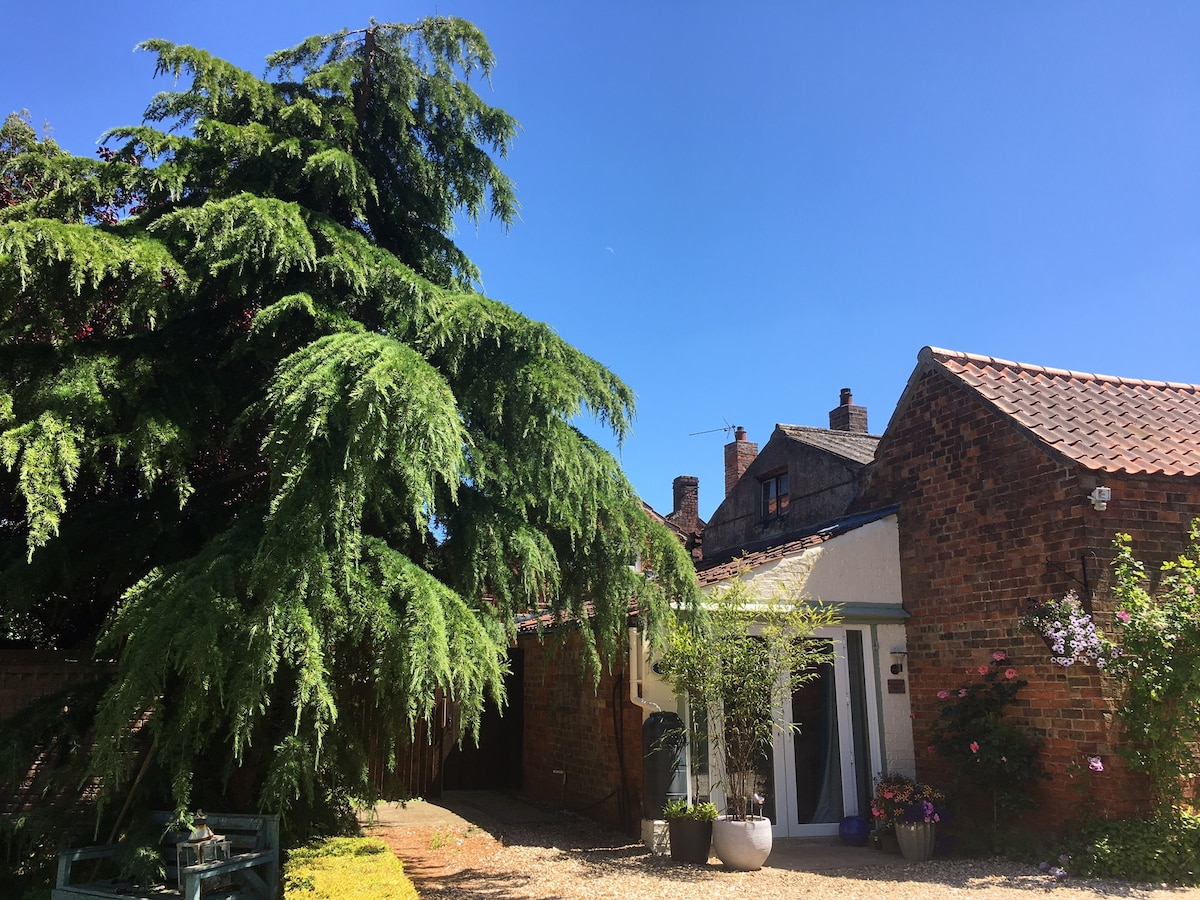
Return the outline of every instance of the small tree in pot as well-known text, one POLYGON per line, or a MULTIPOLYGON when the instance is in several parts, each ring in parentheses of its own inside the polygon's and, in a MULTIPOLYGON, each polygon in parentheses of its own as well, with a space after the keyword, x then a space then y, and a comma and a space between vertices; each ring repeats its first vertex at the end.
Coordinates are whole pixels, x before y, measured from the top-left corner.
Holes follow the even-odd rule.
MULTIPOLYGON (((757 863, 733 864, 735 868, 758 868, 770 852, 770 822, 751 813, 757 769, 771 747, 776 729, 798 729, 799 723, 785 721, 783 714, 785 693, 817 677, 819 665, 833 661, 832 646, 814 636, 818 629, 837 623, 834 608, 807 601, 799 591, 778 588, 767 598, 754 597, 751 584, 739 577, 716 588, 701 607, 684 619, 677 619, 668 632, 657 666, 661 676, 677 691, 685 694, 693 711, 703 710, 708 716, 710 758, 723 773, 728 814, 721 819, 737 822, 766 822, 766 852, 757 863)), ((720 819, 713 838, 721 861, 731 864, 722 853, 720 819)))

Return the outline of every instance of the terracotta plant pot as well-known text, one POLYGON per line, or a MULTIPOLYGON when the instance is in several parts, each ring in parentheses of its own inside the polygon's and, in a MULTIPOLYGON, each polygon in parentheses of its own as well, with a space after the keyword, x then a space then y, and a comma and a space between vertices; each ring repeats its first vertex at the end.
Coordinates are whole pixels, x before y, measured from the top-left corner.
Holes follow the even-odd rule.
POLYGON ((772 850, 772 822, 763 816, 750 816, 742 822, 727 816, 720 816, 713 824, 713 850, 727 868, 738 871, 750 871, 760 869, 772 850))
POLYGON ((906 824, 896 823, 895 832, 901 853, 905 859, 916 861, 925 861, 932 857, 934 850, 936 834, 936 824, 920 822, 913 824, 906 824))
POLYGON ((670 855, 674 861, 704 865, 708 860, 712 841, 713 825, 712 821, 701 821, 681 819, 668 820, 670 843, 670 855))

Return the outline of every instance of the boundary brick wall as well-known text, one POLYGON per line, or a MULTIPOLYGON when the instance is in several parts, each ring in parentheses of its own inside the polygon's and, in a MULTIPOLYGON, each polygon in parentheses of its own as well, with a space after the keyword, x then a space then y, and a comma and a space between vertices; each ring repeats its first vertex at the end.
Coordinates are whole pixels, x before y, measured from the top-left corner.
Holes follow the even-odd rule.
POLYGON ((1111 621, 1112 603, 1108 593, 1113 536, 1122 530, 1132 535, 1135 554, 1153 571, 1183 548, 1190 520, 1200 514, 1200 479, 1139 477, 1092 473, 1054 454, 965 388, 934 372, 925 372, 910 403, 880 448, 863 506, 898 501, 902 590, 911 618, 907 627, 908 661, 918 776, 937 781, 939 760, 926 749, 926 735, 941 706, 936 691, 969 685, 995 650, 1004 650, 1028 685, 1021 694, 1014 714, 1045 738, 1041 764, 1051 776, 1041 792, 1041 822, 1050 829, 1074 817, 1081 801, 1068 770, 1093 754, 1103 757, 1105 773, 1092 777, 1086 800, 1089 810, 1113 817, 1147 812, 1149 797, 1147 783, 1127 770, 1115 751, 1121 738, 1108 683, 1092 668, 1055 666, 1041 638, 1018 627, 1028 598, 1053 599, 1073 587, 1083 596, 1084 569, 1102 629, 1111 621), (1095 511, 1085 496, 1100 482, 1113 490, 1107 511, 1095 511))
POLYGON ((37 699, 76 684, 87 683, 114 669, 115 665, 78 659, 77 654, 58 651, 18 650, 0 650, 0 720, 6 719, 37 699))
POLYGON ((629 701, 628 684, 622 668, 603 673, 595 691, 591 678, 580 675, 580 636, 577 631, 561 642, 555 635, 547 635, 543 643, 532 637, 520 640, 525 653, 524 690, 523 792, 536 800, 576 812, 635 834, 639 828, 642 781, 641 742, 642 710, 629 701), (617 749, 619 741, 624 764, 624 782, 617 749))

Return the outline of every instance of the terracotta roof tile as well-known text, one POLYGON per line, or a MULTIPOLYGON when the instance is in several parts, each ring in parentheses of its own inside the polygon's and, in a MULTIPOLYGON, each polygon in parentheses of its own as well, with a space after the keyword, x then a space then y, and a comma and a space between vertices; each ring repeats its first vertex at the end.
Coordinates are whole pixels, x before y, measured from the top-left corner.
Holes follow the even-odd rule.
POLYGON ((1043 443, 1084 467, 1098 471, 1137 474, 1200 475, 1200 386, 1130 379, 1043 367, 934 348, 924 348, 920 360, 936 366, 972 390, 1043 443))

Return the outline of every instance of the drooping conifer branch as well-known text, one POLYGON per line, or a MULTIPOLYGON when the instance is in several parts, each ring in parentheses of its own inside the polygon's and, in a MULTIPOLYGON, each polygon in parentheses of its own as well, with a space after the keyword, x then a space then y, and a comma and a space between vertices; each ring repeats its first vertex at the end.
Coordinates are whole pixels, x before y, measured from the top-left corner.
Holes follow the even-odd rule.
POLYGON ((116 796, 138 768, 137 748, 158 742, 150 782, 168 786, 179 806, 208 802, 235 770, 260 804, 300 821, 345 810, 346 797, 371 795, 363 755, 367 731, 385 741, 406 740, 439 697, 453 702, 469 735, 489 698, 502 704, 506 652, 515 613, 550 608, 578 619, 591 672, 619 657, 632 601, 650 628, 665 615, 668 598, 688 600, 696 590, 688 559, 672 536, 651 522, 611 454, 577 428, 582 415, 625 438, 633 416, 633 393, 612 373, 541 324, 474 290, 477 272, 451 238, 456 215, 512 222, 518 204, 499 163, 516 133, 516 121, 475 94, 468 80, 495 62, 481 32, 462 20, 439 18, 314 38, 270 58, 269 78, 258 78, 199 49, 157 40, 144 44, 176 86, 152 99, 143 124, 109 133, 120 145, 95 160, 73 158, 11 119, 0 140, 0 478, 0 569, 8 632, 51 646, 92 647, 119 659, 120 670, 97 711, 95 768, 106 796, 116 796), (652 582, 629 568, 640 556, 657 574, 652 582))

